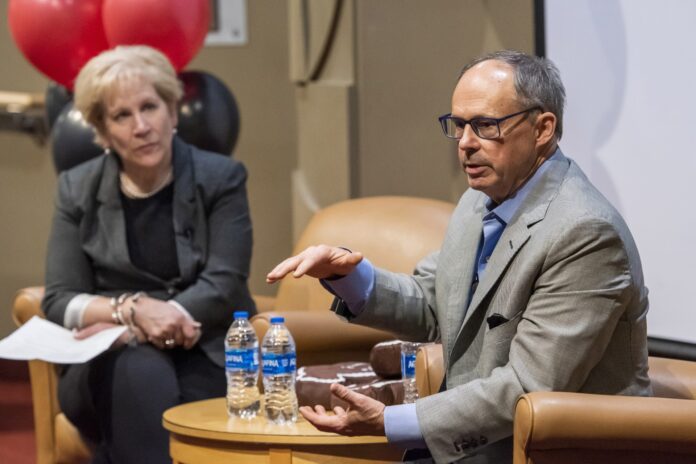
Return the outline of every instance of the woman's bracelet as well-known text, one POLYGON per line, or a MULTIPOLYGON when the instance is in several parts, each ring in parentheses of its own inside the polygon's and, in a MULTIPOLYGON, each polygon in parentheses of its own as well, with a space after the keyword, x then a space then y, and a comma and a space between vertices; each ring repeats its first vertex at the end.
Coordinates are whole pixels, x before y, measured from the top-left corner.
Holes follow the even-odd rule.
POLYGON ((138 291, 131 297, 130 314, 130 326, 140 328, 137 324, 136 319, 136 312, 135 305, 141 297, 145 297, 148 295, 142 291, 138 291))
POLYGON ((130 293, 122 293, 120 296, 111 298, 109 303, 112 311, 111 316, 113 323, 121 325, 126 325, 123 316, 121 306, 132 294, 130 293))
POLYGON ((112 322, 115 324, 119 324, 118 315, 117 313, 118 311, 117 297, 111 297, 109 303, 112 312, 111 313, 112 322))

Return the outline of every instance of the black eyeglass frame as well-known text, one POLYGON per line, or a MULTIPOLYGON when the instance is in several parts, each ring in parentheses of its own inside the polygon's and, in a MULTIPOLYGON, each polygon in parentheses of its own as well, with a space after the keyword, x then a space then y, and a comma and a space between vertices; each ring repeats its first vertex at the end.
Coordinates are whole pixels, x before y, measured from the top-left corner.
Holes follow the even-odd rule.
POLYGON ((468 120, 454 116, 450 113, 440 116, 438 120, 445 136, 452 139, 459 140, 461 137, 449 135, 447 129, 447 121, 453 121, 461 124, 462 134, 467 124, 470 124, 475 134, 480 138, 489 140, 499 138, 501 134, 500 123, 516 116, 537 110, 543 111, 543 108, 539 106, 535 106, 500 118, 484 117, 476 117, 468 120), (497 131, 495 136, 490 137, 484 136, 479 133, 479 124, 483 122, 495 124, 497 131))

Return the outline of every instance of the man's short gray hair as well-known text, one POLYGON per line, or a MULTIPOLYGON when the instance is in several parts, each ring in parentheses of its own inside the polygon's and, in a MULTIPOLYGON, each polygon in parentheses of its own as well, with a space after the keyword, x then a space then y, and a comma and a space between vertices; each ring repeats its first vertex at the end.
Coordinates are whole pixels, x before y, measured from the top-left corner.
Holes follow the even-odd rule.
POLYGON ((557 140, 561 139, 563 127, 563 114, 565 102, 565 89, 561 79, 559 70, 554 63, 547 59, 512 50, 501 50, 478 57, 464 67, 459 75, 459 79, 470 69, 479 63, 490 60, 495 60, 503 62, 511 66, 515 72, 515 88, 519 102, 523 107, 528 108, 539 106, 545 111, 553 113, 557 120, 555 135, 557 140))

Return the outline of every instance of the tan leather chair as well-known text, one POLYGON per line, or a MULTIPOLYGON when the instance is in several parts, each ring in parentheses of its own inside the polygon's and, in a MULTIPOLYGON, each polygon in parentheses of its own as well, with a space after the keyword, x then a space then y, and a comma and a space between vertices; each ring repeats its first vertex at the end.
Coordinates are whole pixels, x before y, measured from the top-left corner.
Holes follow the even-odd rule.
MULTIPOLYGON (((293 255, 312 245, 323 244, 341 246, 361 252, 375 265, 396 272, 411 273, 420 259, 440 248, 454 205, 443 201, 409 197, 383 196, 343 201, 322 209, 313 216, 294 248, 293 255)), ((345 323, 329 310, 334 297, 315 279, 307 277, 297 279, 289 275, 279 283, 277 297, 258 300, 263 306, 261 312, 251 320, 260 338, 270 326, 270 318, 277 315, 285 317, 286 323, 296 342, 299 365, 323 364, 345 361, 367 361, 372 347, 377 343, 393 337, 385 332, 345 323)))
MULTIPOLYGON (((88 462, 91 457, 91 453, 77 430, 61 412, 57 396, 57 377, 55 366, 47 362, 35 360, 29 362, 30 379, 32 388, 32 396, 37 456, 37 464, 78 464, 88 462)), ((14 303, 12 315, 15 322, 18 326, 23 324, 36 315, 45 318, 40 306, 44 291, 42 287, 31 287, 20 290, 17 294, 14 303)))
MULTIPOLYGON (((411 272, 418 260, 430 252, 439 249, 454 205, 441 201, 407 197, 374 197, 341 202, 319 211, 312 219, 295 248, 297 252, 312 244, 326 243, 340 245, 364 252, 374 264, 396 271, 411 272)), ((313 278, 294 279, 290 277, 283 280, 279 285, 277 297, 254 296, 260 313, 251 320, 260 338, 269 327, 270 316, 279 315, 286 317, 286 322, 297 343, 298 361, 301 365, 338 362, 349 360, 367 360, 373 344, 391 337, 388 333, 344 323, 328 310, 333 297, 313 278)), ((54 365, 41 361, 30 361, 29 365, 33 399, 37 454, 37 464, 78 464, 89 461, 91 453, 76 429, 61 412, 57 398, 57 377, 54 365)), ((43 287, 33 287, 19 290, 13 308, 13 318, 18 327, 35 315, 44 318, 40 305, 43 294, 43 287)))
MULTIPOLYGON (((517 403, 514 421, 514 464, 592 464, 596 463, 633 464, 696 463, 696 401, 691 401, 696 398, 696 362, 649 357, 649 373, 655 397, 635 397, 556 392, 533 392, 521 396, 517 403)), ((419 395, 426 396, 437 392, 443 377, 442 345, 430 345, 421 349, 417 357, 416 372, 419 395)))

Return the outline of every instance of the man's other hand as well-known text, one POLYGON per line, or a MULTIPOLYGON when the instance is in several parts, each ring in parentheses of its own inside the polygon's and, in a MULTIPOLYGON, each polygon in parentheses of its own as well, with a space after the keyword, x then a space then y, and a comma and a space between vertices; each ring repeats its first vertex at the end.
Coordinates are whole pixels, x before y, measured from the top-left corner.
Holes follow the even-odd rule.
POLYGON ((275 267, 266 277, 266 283, 274 283, 292 272, 293 277, 298 278, 306 274, 312 277, 323 279, 331 277, 348 275, 363 258, 362 254, 358 252, 352 252, 343 248, 327 246, 328 245, 318 245, 309 247, 297 255, 286 259, 275 267))
POLYGON ((341 384, 332 384, 330 388, 332 394, 348 403, 347 409, 338 406, 333 409, 334 415, 328 414, 323 406, 318 405, 313 408, 309 406, 300 407, 300 413, 320 431, 329 432, 350 436, 370 435, 385 436, 384 419, 384 413, 385 405, 377 400, 350 390, 341 384))

